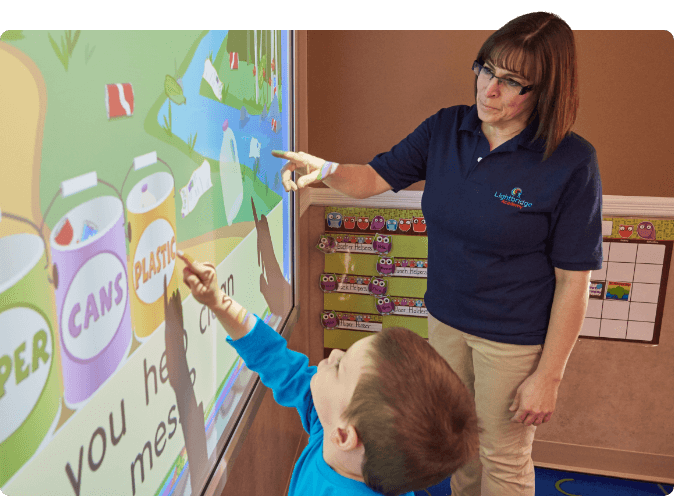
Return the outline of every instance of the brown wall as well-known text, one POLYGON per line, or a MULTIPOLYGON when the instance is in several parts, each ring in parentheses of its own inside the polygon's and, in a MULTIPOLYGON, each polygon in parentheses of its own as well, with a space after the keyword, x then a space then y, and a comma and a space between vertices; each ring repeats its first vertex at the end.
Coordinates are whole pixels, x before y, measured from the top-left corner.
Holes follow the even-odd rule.
MULTIPOLYGON (((344 163, 367 163, 378 153, 388 150, 413 130, 425 119, 441 108, 459 104, 473 105, 474 101, 472 62, 490 31, 309 31, 308 36, 308 99, 309 139, 307 152, 326 159, 344 163)), ((592 143, 597 150, 604 195, 672 197, 674 193, 674 122, 671 114, 674 109, 674 39, 668 31, 576 31, 579 79, 580 107, 574 131, 592 143)))

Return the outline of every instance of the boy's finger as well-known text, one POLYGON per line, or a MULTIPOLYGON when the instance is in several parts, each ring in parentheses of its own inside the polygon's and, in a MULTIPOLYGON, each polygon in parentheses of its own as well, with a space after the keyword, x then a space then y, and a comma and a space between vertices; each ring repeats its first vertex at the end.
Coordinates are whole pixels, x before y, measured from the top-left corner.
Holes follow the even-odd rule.
POLYGON ((195 262, 195 260, 192 256, 187 254, 180 250, 176 250, 176 253, 179 258, 189 267, 195 262))
POLYGON ((201 281, 197 275, 192 272, 188 270, 183 272, 183 282, 192 290, 197 288, 201 281))
POLYGON ((212 269, 216 269, 213 265, 207 262, 203 264, 194 260, 194 258, 187 254, 179 250, 175 251, 179 257, 184 261, 186 265, 199 279, 203 281, 208 278, 208 272, 212 269))

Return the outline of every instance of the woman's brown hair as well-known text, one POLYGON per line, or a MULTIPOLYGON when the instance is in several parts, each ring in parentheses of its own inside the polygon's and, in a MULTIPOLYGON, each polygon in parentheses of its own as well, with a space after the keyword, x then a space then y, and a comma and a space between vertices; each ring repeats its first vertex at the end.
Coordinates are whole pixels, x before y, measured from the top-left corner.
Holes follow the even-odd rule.
MULTIPOLYGON (((568 24, 555 14, 543 12, 537 12, 520 16, 510 21, 488 38, 478 52, 478 61, 491 63, 506 70, 520 74, 534 86, 532 95, 538 99, 537 105, 531 116, 532 121, 537 113, 539 119, 539 125, 532 142, 542 136, 546 143, 543 161, 549 157, 568 133, 575 121, 579 103, 576 52, 573 33, 568 24)), ((474 90, 477 97, 477 76, 474 90)))
POLYGON ((356 387, 349 405, 342 416, 349 423, 354 426, 364 446, 365 454, 362 467, 364 480, 370 488, 383 494, 391 496, 432 486, 444 480, 478 453, 478 430, 474 399, 451 367, 426 340, 408 329, 396 327, 383 329, 373 340, 370 354, 371 364, 363 373, 356 387))

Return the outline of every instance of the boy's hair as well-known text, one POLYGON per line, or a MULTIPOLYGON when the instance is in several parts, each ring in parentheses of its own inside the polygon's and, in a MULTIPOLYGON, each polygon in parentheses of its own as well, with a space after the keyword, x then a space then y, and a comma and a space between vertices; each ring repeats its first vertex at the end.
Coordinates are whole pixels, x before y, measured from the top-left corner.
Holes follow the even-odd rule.
POLYGON ((399 327, 385 328, 373 338, 370 356, 372 363, 363 373, 355 389, 351 400, 342 418, 354 426, 364 446, 363 477, 368 487, 385 495, 391 496, 432 486, 444 480, 478 453, 478 427, 474 400, 468 390, 448 364, 428 342, 410 330, 399 327))

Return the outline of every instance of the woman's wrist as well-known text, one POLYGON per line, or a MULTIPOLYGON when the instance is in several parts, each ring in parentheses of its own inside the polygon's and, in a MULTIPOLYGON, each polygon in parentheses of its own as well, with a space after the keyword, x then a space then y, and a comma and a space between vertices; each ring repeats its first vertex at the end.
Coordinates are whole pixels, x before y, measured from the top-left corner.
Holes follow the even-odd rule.
POLYGON ((339 165, 338 163, 330 162, 326 161, 321 168, 317 177, 316 176, 316 181, 321 181, 325 179, 334 173, 337 169, 339 165))

